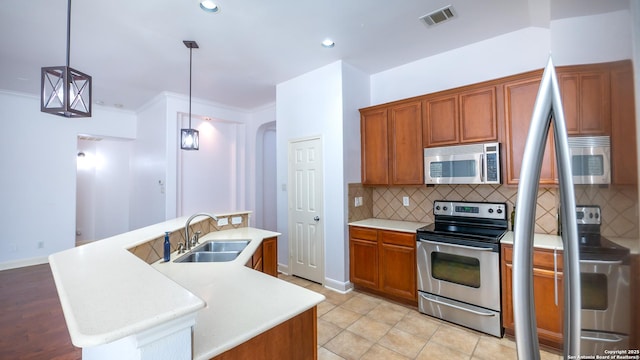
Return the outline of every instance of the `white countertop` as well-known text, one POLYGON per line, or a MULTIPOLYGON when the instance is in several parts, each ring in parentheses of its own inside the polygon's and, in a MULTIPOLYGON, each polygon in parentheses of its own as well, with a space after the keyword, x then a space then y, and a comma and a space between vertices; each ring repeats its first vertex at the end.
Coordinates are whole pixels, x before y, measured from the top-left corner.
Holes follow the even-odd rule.
POLYGON ((418 228, 428 225, 425 223, 394 220, 372 218, 367 219, 349 223, 347 224, 351 226, 356 226, 387 230, 405 232, 415 233, 418 228))
MULTIPOLYGON (((201 238, 201 242, 214 239, 251 239, 249 245, 234 261, 223 263, 158 263, 150 265, 130 253, 127 249, 156 238, 165 232, 183 228, 187 217, 182 217, 50 255, 49 261, 73 344, 78 347, 90 347, 107 343, 132 335, 197 311, 194 332, 194 358, 208 358, 238 345, 252 337, 309 309, 324 300, 324 296, 251 269, 244 266, 262 240, 281 234, 253 228, 242 228, 209 233, 201 238)), ((172 253, 172 262, 178 255, 172 253)))
POLYGON ((154 268, 190 291, 206 302, 207 306, 198 312, 193 335, 194 359, 208 359, 234 347, 267 330, 311 308, 325 299, 322 295, 244 266, 264 238, 272 237, 280 234, 264 230, 249 228, 241 228, 210 233, 200 239, 201 243, 211 240, 236 239, 251 239, 250 243, 236 259, 229 262, 207 263, 176 263, 172 260, 182 255, 172 254, 171 262, 165 263, 161 261, 153 264, 154 268))

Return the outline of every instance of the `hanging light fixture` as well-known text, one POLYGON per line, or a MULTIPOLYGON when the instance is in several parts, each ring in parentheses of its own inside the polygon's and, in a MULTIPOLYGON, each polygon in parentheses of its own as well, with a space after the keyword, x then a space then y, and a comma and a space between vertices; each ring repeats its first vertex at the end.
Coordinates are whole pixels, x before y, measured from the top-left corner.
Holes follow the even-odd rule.
POLYGON ((74 69, 69 66, 70 62, 70 38, 71 16, 71 0, 68 0, 67 19, 67 36, 66 59, 66 66, 45 67, 41 68, 41 111, 66 117, 91 117, 91 76, 74 69))
POLYGON ((187 48, 189 48, 190 55, 189 70, 189 129, 181 129, 181 149, 186 150, 199 150, 199 132, 191 128, 191 110, 192 76, 192 52, 193 48, 199 48, 198 44, 194 41, 184 40, 183 42, 187 48))

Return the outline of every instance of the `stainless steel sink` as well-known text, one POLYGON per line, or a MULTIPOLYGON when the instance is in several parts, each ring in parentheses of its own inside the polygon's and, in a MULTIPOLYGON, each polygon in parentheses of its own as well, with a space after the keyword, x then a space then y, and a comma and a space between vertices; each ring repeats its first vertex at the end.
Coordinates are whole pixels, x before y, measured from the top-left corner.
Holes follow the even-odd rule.
POLYGON ((211 252, 232 251, 236 251, 240 252, 247 246, 250 240, 241 239, 243 240, 211 240, 199 245, 191 250, 194 252, 211 252))
POLYGON ((197 252, 191 252, 184 255, 174 261, 175 262, 226 262, 231 261, 237 258, 241 251, 219 251, 215 252, 207 251, 199 251, 197 252))
POLYGON ((188 262, 227 262, 236 259, 241 252, 246 248, 250 241, 246 239, 240 239, 238 240, 210 240, 194 248, 189 252, 183 255, 174 261, 175 262, 183 263, 188 262))

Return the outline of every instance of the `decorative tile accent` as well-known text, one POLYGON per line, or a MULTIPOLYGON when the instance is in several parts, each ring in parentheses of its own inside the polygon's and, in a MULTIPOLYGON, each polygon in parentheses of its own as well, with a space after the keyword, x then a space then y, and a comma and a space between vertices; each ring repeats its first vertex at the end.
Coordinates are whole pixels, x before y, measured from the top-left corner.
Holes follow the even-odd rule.
POLYGON ((364 185, 357 183, 359 184, 348 184, 348 201, 349 207, 348 222, 358 221, 373 217, 373 188, 362 186, 364 185), (363 206, 355 207, 355 197, 363 197, 363 206))
MULTIPOLYGON (((349 184, 349 222, 371 217, 387 219, 430 223, 434 222, 432 207, 435 200, 507 202, 509 222, 511 213, 517 199, 517 187, 502 185, 451 185, 392 187, 364 187, 360 184, 349 184), (354 196, 362 196, 366 199, 370 190, 372 202, 369 213, 367 200, 363 207, 352 208, 354 196), (409 197, 409 206, 403 206, 403 196, 409 197)), ((602 234, 609 237, 638 238, 639 234, 638 213, 638 190, 632 186, 610 186, 576 185, 576 204, 598 205, 602 208, 603 223, 601 229, 602 234)), ((536 222, 535 233, 556 234, 559 197, 558 188, 539 188, 535 216, 536 222)))

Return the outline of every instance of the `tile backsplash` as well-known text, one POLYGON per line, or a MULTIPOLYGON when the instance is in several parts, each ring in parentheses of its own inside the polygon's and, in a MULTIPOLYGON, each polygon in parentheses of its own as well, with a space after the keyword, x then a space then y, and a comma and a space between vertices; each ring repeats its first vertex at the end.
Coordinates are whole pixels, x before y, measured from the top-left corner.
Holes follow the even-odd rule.
MULTIPOLYGON (((197 221, 192 222, 189 227, 190 234, 194 234, 196 231, 200 231, 203 236, 210 232, 225 230, 230 229, 247 227, 249 220, 249 213, 242 213, 232 214, 229 216, 220 216, 229 218, 229 224, 220 226, 213 219, 207 218, 197 221), (230 220, 231 216, 241 217, 241 222, 237 224, 231 224, 230 220)), ((134 255, 148 263, 151 264, 161 259, 164 252, 164 235, 163 235, 144 243, 128 249, 134 255)), ((169 236, 171 247, 171 252, 177 251, 179 243, 184 243, 185 239, 184 227, 171 232, 169 236)))
MULTIPOLYGON (((503 202, 507 203, 509 220, 517 198, 517 187, 498 185, 447 185, 403 187, 366 187, 361 184, 349 184, 349 221, 355 221, 373 217, 378 218, 429 223, 433 223, 433 201, 438 200, 503 202), (363 197, 363 206, 355 207, 355 197, 363 197), (403 206, 403 197, 408 197, 409 205, 403 206)), ((604 187, 585 185, 579 185, 575 187, 576 195, 576 203, 583 205, 598 205, 602 208, 603 220, 601 231, 603 235, 611 237, 637 238, 639 233, 638 220, 638 195, 635 187, 615 186, 604 187)), ((557 188, 539 188, 535 216, 536 220, 535 233, 557 234, 557 215, 559 200, 559 192, 557 188)))

